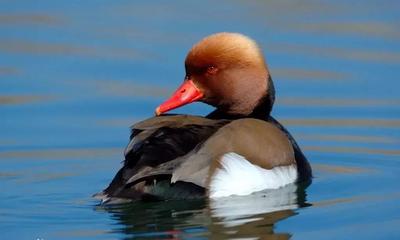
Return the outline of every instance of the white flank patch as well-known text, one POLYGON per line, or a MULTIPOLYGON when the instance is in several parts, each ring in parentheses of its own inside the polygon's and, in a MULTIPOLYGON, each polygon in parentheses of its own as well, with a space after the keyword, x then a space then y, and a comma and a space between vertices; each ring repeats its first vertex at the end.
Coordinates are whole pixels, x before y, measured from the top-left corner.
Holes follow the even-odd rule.
POLYGON ((251 194, 251 193, 267 189, 277 189, 291 183, 295 182, 297 178, 297 167, 294 165, 276 167, 272 169, 264 169, 251 163, 242 156, 232 152, 224 155, 221 160, 222 168, 218 168, 214 173, 214 174, 211 178, 209 190, 209 194, 210 198, 216 198, 237 195, 241 196, 251 194))

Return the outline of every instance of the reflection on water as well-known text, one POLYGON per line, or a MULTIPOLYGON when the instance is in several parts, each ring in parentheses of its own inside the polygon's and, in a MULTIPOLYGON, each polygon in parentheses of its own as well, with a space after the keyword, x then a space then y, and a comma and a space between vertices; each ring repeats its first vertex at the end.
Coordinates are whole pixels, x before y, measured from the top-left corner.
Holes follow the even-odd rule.
POLYGON ((390 128, 396 128, 400 127, 400 120, 394 119, 337 119, 299 119, 293 118, 295 119, 286 119, 281 121, 284 123, 290 125, 313 126, 324 126, 329 127, 333 126, 352 127, 367 127, 390 128))
MULTIPOLYGON (((295 209, 299 207, 297 185, 291 184, 280 189, 261 192, 248 196, 237 196, 215 199, 210 200, 210 206, 213 216, 222 219, 224 226, 229 227, 245 224, 253 221, 258 218, 252 216, 284 210, 295 209)), ((299 205, 304 205, 303 200, 299 205)), ((302 196, 304 196, 304 192, 302 192, 302 196)))
POLYGON ((349 174, 362 173, 367 171, 371 171, 371 170, 367 168, 342 166, 333 165, 317 164, 313 164, 313 169, 315 170, 322 171, 330 173, 341 174, 349 174))
POLYGON ((54 97, 50 96, 8 96, 1 96, 0 94, 0 105, 16 104, 20 104, 29 103, 40 101, 48 101, 52 99, 54 99, 54 97))
POLYGON ((183 235, 192 231, 196 234, 196 233, 200 232, 204 234, 206 231, 202 224, 209 221, 206 221, 207 215, 204 213, 206 204, 204 200, 189 200, 185 201, 174 201, 150 203, 146 203, 140 202, 132 204, 125 204, 106 206, 100 206, 96 207, 96 211, 104 211, 110 213, 113 219, 115 219, 118 223, 117 228, 113 229, 112 231, 122 232, 130 237, 172 237, 178 235, 183 235))
POLYGON ((314 134, 316 135, 302 135, 298 138, 310 140, 328 141, 345 142, 369 143, 399 143, 399 139, 383 136, 371 136, 349 135, 330 135, 326 134, 322 135, 314 134))
POLYGON ((315 69, 311 70, 304 69, 286 68, 278 68, 273 70, 273 76, 279 79, 286 79, 296 81, 302 81, 306 80, 311 81, 340 81, 344 80, 348 81, 348 80, 351 76, 348 75, 348 73, 339 72, 324 70, 325 71, 315 69))
POLYGON ((122 49, 118 47, 111 48, 96 48, 92 46, 88 45, 79 45, 65 44, 46 42, 41 42, 29 41, 17 39, 11 40, 0 40, 0 51, 2 52, 14 54, 22 54, 45 55, 74 56, 85 57, 115 59, 132 59, 136 57, 143 58, 144 55, 145 54, 133 49, 122 49))
POLYGON ((59 159, 84 158, 93 157, 97 157, 99 156, 104 157, 108 156, 110 157, 114 156, 122 151, 122 148, 99 148, 87 149, 77 148, 75 149, 52 149, 36 150, 32 150, 4 151, 0 152, 0 158, 7 159, 22 159, 31 158, 50 159, 54 160, 59 159))
POLYGON ((394 24, 392 25, 387 23, 377 22, 368 22, 368 24, 357 22, 348 23, 344 24, 333 22, 326 22, 324 23, 299 23, 294 26, 296 30, 314 32, 322 34, 324 33, 347 34, 353 35, 358 34, 367 36, 372 37, 381 37, 389 39, 400 38, 400 34, 399 30, 394 24))
POLYGON ((304 149, 311 151, 319 152, 342 153, 348 153, 369 154, 375 154, 388 155, 392 155, 399 156, 400 154, 400 150, 392 149, 375 149, 371 148, 353 147, 331 147, 311 146, 305 146, 304 149))
POLYGON ((349 99, 340 99, 334 98, 336 99, 316 98, 303 98, 284 98, 277 101, 277 105, 278 104, 293 106, 302 106, 307 107, 311 106, 316 107, 316 106, 325 107, 340 107, 344 108, 359 107, 363 107, 386 106, 396 106, 400 105, 400 99, 353 99, 355 98, 349 99))
POLYGON ((14 75, 19 73, 19 70, 16 68, 12 67, 8 67, 0 66, 0 75, 14 75))
POLYGON ((59 24, 63 22, 61 18, 55 16, 43 14, 30 14, 24 13, 26 14, 4 14, 0 15, 0 24, 9 25, 36 25, 34 24, 43 25, 54 25, 59 24))
POLYGON ((158 86, 152 86, 145 84, 138 84, 132 81, 128 81, 108 80, 97 80, 95 81, 85 81, 82 83, 72 83, 75 84, 79 84, 86 88, 91 89, 95 89, 97 93, 108 96, 121 97, 128 97, 132 98, 145 97, 149 98, 152 97, 165 97, 169 96, 174 89, 168 89, 164 87, 158 86))
POLYGON ((97 211, 105 211, 112 214, 112 218, 117 220, 123 228, 119 228, 112 230, 118 232, 122 232, 130 238, 138 238, 143 237, 154 238, 182 238, 205 237, 211 234, 213 238, 219 239, 232 237, 249 238, 277 238, 290 239, 291 233, 282 233, 274 231, 274 226, 277 222, 287 218, 296 214, 295 210, 300 207, 309 206, 305 201, 306 194, 304 189, 293 184, 279 189, 260 192, 247 196, 238 196, 209 200, 209 203, 205 200, 172 201, 147 203, 139 202, 131 204, 120 205, 98 206, 94 209, 97 211))
POLYGON ((331 47, 320 47, 307 45, 293 44, 274 44, 269 47, 274 50, 272 51, 277 51, 283 53, 311 55, 322 57, 337 58, 345 60, 354 60, 360 62, 372 62, 376 64, 393 64, 398 65, 400 62, 400 52, 385 51, 379 50, 379 51, 367 49, 360 50, 358 49, 347 49, 331 47))

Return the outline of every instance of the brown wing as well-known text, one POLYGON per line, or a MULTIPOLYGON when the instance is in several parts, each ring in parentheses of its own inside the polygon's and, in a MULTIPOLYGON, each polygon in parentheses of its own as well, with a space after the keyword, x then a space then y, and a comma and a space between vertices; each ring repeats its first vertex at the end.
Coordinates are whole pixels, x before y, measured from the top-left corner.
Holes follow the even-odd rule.
POLYGON ((217 167, 221 167, 219 164, 219 160, 225 153, 234 152, 242 156, 252 163, 266 169, 270 169, 277 166, 283 166, 295 164, 295 159, 292 144, 283 131, 268 122, 249 118, 245 119, 236 120, 222 127, 214 134, 198 149, 184 160, 180 166, 173 173, 172 181, 180 181, 191 182, 203 187, 207 187, 208 181, 213 172, 217 167))

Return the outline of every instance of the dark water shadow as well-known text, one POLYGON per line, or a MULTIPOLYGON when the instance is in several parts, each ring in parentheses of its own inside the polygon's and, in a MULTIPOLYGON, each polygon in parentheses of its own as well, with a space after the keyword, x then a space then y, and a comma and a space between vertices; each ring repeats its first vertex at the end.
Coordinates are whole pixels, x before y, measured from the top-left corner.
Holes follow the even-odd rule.
POLYGON ((293 184, 280 189, 264 191, 246 196, 236 196, 210 200, 204 199, 155 202, 137 202, 125 204, 118 204, 105 206, 99 205, 94 208, 95 211, 108 213, 117 224, 108 232, 112 233, 123 234, 125 239, 149 238, 166 239, 177 239, 199 237, 205 237, 214 239, 237 238, 288 239, 293 235, 289 232, 275 232, 274 226, 277 222, 298 214, 296 210, 311 205, 306 202, 306 193, 305 186, 298 186, 293 184))

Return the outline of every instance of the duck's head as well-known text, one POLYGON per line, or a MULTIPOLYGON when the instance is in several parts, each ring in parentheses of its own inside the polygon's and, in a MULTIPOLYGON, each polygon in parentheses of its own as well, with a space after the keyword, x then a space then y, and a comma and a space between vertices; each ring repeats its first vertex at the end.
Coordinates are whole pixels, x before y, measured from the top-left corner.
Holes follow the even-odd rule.
MULTIPOLYGON (((256 43, 250 38, 238 33, 219 33, 208 36, 194 45, 187 55, 185 62, 186 75, 183 84, 175 91, 173 95, 156 109, 156 114, 159 115, 168 111, 195 101, 200 101, 211 105, 215 107, 221 112, 228 114, 247 115, 251 114, 254 110, 267 96, 273 88, 267 67, 262 52, 256 43)), ((273 102, 273 96, 270 96, 272 100, 270 104, 271 109, 273 102)))

